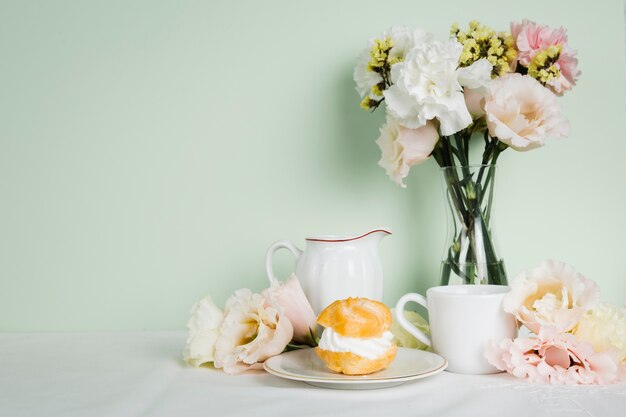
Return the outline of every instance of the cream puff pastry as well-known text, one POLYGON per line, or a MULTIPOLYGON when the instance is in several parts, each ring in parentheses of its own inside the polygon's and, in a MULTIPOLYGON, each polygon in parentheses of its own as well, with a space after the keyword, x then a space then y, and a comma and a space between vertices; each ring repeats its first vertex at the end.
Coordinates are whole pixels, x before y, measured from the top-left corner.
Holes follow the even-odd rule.
POLYGON ((336 301, 323 310, 318 317, 317 323, 325 327, 318 345, 315 349, 317 354, 332 371, 352 375, 360 375, 372 373, 386 368, 394 359, 398 348, 392 340, 394 335, 389 331, 392 321, 392 314, 386 305, 380 302, 364 298, 349 298, 336 301))

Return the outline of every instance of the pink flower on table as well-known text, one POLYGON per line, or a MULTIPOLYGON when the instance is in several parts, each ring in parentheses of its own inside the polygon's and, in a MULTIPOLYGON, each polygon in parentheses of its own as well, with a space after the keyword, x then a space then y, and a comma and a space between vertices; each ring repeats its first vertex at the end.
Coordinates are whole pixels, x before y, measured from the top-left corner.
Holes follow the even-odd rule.
POLYGON ((518 50, 518 60, 521 65, 527 68, 539 65, 545 70, 545 84, 560 96, 575 85, 580 73, 577 67, 578 63, 576 52, 569 47, 566 29, 562 27, 555 29, 545 26, 539 25, 535 22, 526 19, 521 22, 511 22, 511 32, 518 50), (548 51, 551 47, 558 48, 558 54, 544 63, 540 53, 548 51), (550 72, 553 76, 549 77, 550 72), (536 57, 540 62, 537 62, 536 57))
POLYGON ((293 328, 293 341, 297 343, 313 345, 315 341, 311 340, 316 328, 316 316, 295 274, 293 274, 284 284, 277 281, 273 281, 269 289, 264 290, 262 294, 270 304, 280 306, 291 323, 293 328))
POLYGON ((558 385, 593 384, 606 384, 618 382, 620 377, 620 366, 616 358, 607 352, 597 353, 590 344, 578 341, 575 336, 569 333, 559 333, 553 329, 541 331, 537 337, 505 339, 497 343, 491 343, 486 347, 485 356, 489 362, 497 368, 507 372, 516 377, 527 379, 531 382, 546 383, 558 385))
POLYGON ((505 311, 514 315, 518 320, 532 331, 536 333, 545 328, 552 328, 559 332, 571 331, 578 323, 584 313, 595 307, 599 300, 599 289, 596 283, 576 271, 571 266, 559 261, 545 261, 535 268, 529 271, 525 271, 517 275, 510 284, 511 290, 503 299, 503 307, 505 311))
POLYGON ((408 128, 403 126, 395 119, 388 115, 386 124, 380 128, 380 137, 375 141, 381 151, 381 158, 378 164, 385 169, 389 177, 401 187, 406 188, 403 180, 409 173, 411 167, 426 161, 430 156, 435 146, 439 139, 439 134, 435 123, 431 120, 427 121, 425 125, 415 129, 408 128))
POLYGON ((569 123, 563 114, 555 95, 533 78, 519 74, 508 74, 491 81, 484 105, 488 129, 490 134, 517 151, 527 151, 543 146, 547 137, 560 138, 566 137, 569 132, 569 123))
POLYGON ((222 368, 227 374, 236 374, 251 368, 258 368, 257 364, 273 356, 280 354, 292 338, 293 329, 289 319, 285 316, 280 307, 268 304, 264 296, 253 293, 248 289, 238 289, 226 302, 223 321, 220 327, 220 334, 215 345, 214 364, 215 368, 222 368))

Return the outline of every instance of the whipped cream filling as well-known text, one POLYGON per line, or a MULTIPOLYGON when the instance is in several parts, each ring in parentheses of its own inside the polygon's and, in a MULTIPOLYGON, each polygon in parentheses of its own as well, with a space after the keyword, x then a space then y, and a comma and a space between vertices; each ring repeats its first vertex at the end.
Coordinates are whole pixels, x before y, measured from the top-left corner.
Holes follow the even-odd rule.
POLYGON ((392 345, 393 334, 388 331, 378 338, 356 338, 343 336, 334 331, 332 328, 325 328, 318 345, 321 349, 333 352, 349 352, 368 359, 376 359, 384 355, 392 345))

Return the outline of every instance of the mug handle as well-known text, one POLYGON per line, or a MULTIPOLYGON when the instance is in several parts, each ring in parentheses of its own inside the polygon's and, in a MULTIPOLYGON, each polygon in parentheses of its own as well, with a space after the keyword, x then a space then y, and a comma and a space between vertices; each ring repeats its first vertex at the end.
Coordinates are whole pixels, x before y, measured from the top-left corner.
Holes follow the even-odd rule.
POLYGON ((266 253, 266 271, 270 284, 275 284, 278 280, 274 274, 272 263, 274 253, 280 249, 286 249, 290 251, 294 258, 294 261, 297 262, 299 258, 302 253, 302 251, 294 245, 291 241, 287 240, 281 240, 273 243, 268 249, 266 253))
POLYGON ((408 293, 401 297, 396 304, 396 318, 399 325, 421 342, 430 347, 432 343, 429 337, 405 318, 404 314, 404 307, 406 303, 412 301, 423 306, 427 309, 427 301, 425 297, 416 293, 408 293))

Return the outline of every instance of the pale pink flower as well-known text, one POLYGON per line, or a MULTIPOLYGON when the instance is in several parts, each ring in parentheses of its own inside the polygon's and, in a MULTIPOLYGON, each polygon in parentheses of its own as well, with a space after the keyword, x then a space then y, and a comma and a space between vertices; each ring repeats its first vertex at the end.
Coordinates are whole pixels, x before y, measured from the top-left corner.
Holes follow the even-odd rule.
POLYGON ((571 89, 575 85, 580 73, 577 67, 578 63, 576 56, 576 52, 569 47, 566 29, 562 27, 555 29, 545 26, 539 25, 532 21, 524 20, 521 22, 511 22, 511 34, 515 40, 518 51, 518 60, 524 67, 528 67, 536 53, 551 46, 561 46, 561 52, 558 59, 554 64, 561 74, 560 77, 553 79, 548 82, 549 87, 556 93, 560 95, 567 90, 571 89))
POLYGON ((235 374, 251 368, 259 368, 257 364, 282 352, 293 336, 293 329, 290 322, 279 307, 267 303, 265 297, 260 294, 253 293, 248 289, 239 289, 226 302, 223 321, 220 327, 220 334, 215 345, 214 366, 222 369, 229 374, 235 374))
POLYGON ((306 344, 311 344, 315 341, 311 340, 316 328, 316 316, 295 274, 292 274, 284 284, 274 280, 269 288, 263 291, 262 295, 264 296, 269 304, 279 306, 283 309, 285 315, 291 323, 293 328, 293 341, 297 343, 306 344))
POLYGON ((504 310, 512 314, 523 324, 535 333, 544 328, 552 328, 560 332, 570 331, 577 325, 583 314, 594 307, 599 302, 599 289, 595 282, 587 278, 563 262, 550 260, 542 263, 537 267, 529 271, 522 272, 514 278, 510 285, 511 289, 504 298, 503 303, 504 310))
POLYGON ((606 384, 618 382, 620 375, 620 367, 615 357, 605 352, 599 353, 595 352, 590 344, 578 341, 575 336, 569 333, 558 333, 555 329, 541 330, 537 337, 505 339, 497 343, 488 343, 485 352, 485 356, 489 362, 497 368, 517 377, 527 379, 531 382, 546 383, 558 385, 593 384, 606 384))
POLYGON ((561 138, 567 136, 569 132, 569 123, 563 114, 554 94, 544 87, 536 80, 530 77, 519 74, 508 74, 491 81, 488 94, 485 100, 485 108, 487 123, 490 135, 497 138, 514 149, 520 151, 527 151, 544 145, 544 140, 548 137, 561 138))
POLYGON ((466 105, 471 115, 475 118, 479 118, 485 115, 485 101, 487 90, 483 88, 475 89, 465 88, 464 93, 466 105))
POLYGON ((436 126, 433 121, 427 121, 425 125, 415 129, 407 128, 401 125, 393 118, 388 115, 386 124, 380 128, 380 136, 376 141, 381 151, 381 158, 378 164, 385 169, 390 178, 400 186, 406 188, 403 180, 409 173, 411 167, 427 160, 430 156, 435 146, 439 139, 439 135, 436 126))

